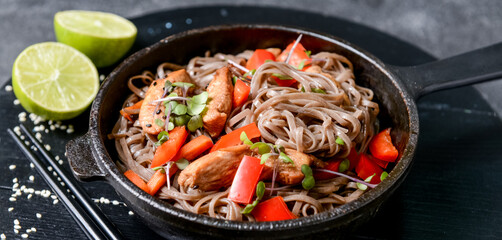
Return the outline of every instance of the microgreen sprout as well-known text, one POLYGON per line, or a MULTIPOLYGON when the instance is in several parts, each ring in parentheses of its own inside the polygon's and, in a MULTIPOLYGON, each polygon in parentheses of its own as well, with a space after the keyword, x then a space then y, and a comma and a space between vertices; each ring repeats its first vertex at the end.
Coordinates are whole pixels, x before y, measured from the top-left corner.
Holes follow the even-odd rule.
POLYGON ((256 193, 256 199, 251 204, 247 204, 245 208, 240 212, 243 214, 250 214, 251 212, 256 206, 263 197, 265 192, 265 184, 263 181, 259 181, 256 187, 255 195, 256 193))
POLYGON ((304 67, 307 60, 308 59, 303 59, 299 64, 297 67, 298 70, 303 70, 304 67))
POLYGON ((314 187, 315 185, 315 179, 314 179, 312 170, 309 165, 305 164, 304 163, 301 167, 301 170, 305 177, 304 178, 302 181, 302 185, 304 189, 308 190, 314 187))
POLYGON ((384 170, 380 176, 380 180, 382 181, 388 177, 388 173, 385 171, 384 170))
POLYGON ((162 127, 164 126, 164 123, 161 119, 157 118, 154 120, 154 122, 157 126, 162 127))
POLYGON ((279 145, 273 145, 268 143, 260 142, 252 143, 254 142, 250 141, 245 132, 242 132, 240 136, 240 140, 245 144, 251 147, 249 148, 252 149, 258 149, 258 152, 261 156, 261 164, 264 164, 269 157, 272 156, 276 156, 284 162, 286 163, 290 163, 294 165, 294 161, 285 154, 285 149, 283 146, 279 145))
POLYGON ((253 69, 247 72, 243 75, 244 78, 249 77, 251 77, 255 74, 256 70, 257 69, 253 69))
POLYGON ((345 159, 340 163, 339 167, 338 172, 344 172, 348 170, 350 166, 350 161, 349 159, 345 159))
POLYGON ((326 93, 326 91, 320 88, 312 88, 311 91, 315 93, 327 94, 326 93))
POLYGON ((338 136, 337 137, 335 141, 336 143, 340 145, 344 145, 345 143, 343 139, 338 136))
POLYGON ((309 50, 305 50, 305 52, 308 58, 309 56, 309 59, 311 55, 311 51, 309 50))
POLYGON ((164 131, 161 131, 157 136, 157 140, 158 140, 155 144, 156 146, 160 146, 161 145, 169 139, 169 135, 168 132, 164 131))
POLYGON ((187 159, 183 158, 180 159, 175 162, 175 163, 180 170, 182 170, 186 168, 189 164, 189 161, 187 159))
MULTIPOLYGON (((359 189, 365 191, 367 188, 369 186, 358 182, 356 184, 358 188, 359 189)), ((363 181, 367 183, 371 182, 372 178, 377 174, 375 172, 374 174, 368 177, 363 181)))

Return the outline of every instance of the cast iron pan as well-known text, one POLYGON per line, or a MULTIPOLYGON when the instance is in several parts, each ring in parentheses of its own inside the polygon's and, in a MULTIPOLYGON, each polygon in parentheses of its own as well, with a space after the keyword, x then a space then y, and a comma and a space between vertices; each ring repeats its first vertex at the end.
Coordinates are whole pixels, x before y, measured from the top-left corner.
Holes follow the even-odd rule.
POLYGON ((374 216, 383 202, 392 194, 405 178, 411 167, 419 133, 418 113, 415 102, 420 96, 433 91, 489 80, 502 76, 502 43, 451 58, 414 67, 399 67, 387 65, 367 52, 339 38, 303 29, 266 25, 222 25, 193 30, 170 36, 151 46, 139 51, 125 60, 105 80, 91 108, 88 134, 67 143, 68 158, 74 174, 79 180, 104 180, 111 184, 131 209, 149 226, 160 235, 171 238, 175 237, 258 238, 295 238, 310 237, 330 231, 329 237, 338 237, 354 229, 374 216), (345 56, 353 63, 358 84, 369 87, 373 90, 380 105, 380 119, 393 127, 392 135, 400 154, 400 159, 387 178, 375 188, 368 191, 355 201, 341 206, 331 211, 311 216, 287 221, 252 223, 220 220, 187 212, 176 208, 142 191, 123 176, 114 163, 118 159, 113 142, 106 137, 111 131, 123 102, 130 93, 126 83, 129 77, 146 69, 154 70, 159 63, 167 61, 185 65, 191 57, 203 55, 205 51, 231 53, 237 53, 247 49, 274 47, 283 48, 303 33, 302 44, 314 53, 322 51, 336 52, 345 56))

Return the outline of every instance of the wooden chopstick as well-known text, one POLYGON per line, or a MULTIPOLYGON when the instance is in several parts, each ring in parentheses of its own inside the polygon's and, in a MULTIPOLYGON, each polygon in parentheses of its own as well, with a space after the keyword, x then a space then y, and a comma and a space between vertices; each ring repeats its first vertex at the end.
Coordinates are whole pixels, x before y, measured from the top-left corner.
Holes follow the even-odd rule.
POLYGON ((100 211, 82 187, 78 184, 74 178, 68 176, 64 170, 59 167, 51 153, 46 150, 42 145, 27 128, 26 128, 24 124, 20 124, 20 127, 24 134, 26 134, 43 156, 45 159, 52 167, 60 177, 67 187, 73 194, 78 203, 86 210, 88 214, 101 229, 104 234, 110 239, 116 240, 123 239, 122 235, 109 219, 100 211))
POLYGON ((33 164, 42 177, 56 194, 89 239, 123 239, 122 235, 118 231, 108 219, 99 211, 95 205, 91 203, 88 196, 79 185, 75 184, 60 167, 56 165, 50 153, 46 151, 25 126, 21 125, 24 133, 29 137, 31 141, 44 157, 46 161, 43 161, 27 147, 17 134, 11 129, 6 129, 25 155, 33 164), (47 169, 47 161, 64 182, 67 188, 63 188, 47 169), (76 198, 67 193, 68 188, 76 198))

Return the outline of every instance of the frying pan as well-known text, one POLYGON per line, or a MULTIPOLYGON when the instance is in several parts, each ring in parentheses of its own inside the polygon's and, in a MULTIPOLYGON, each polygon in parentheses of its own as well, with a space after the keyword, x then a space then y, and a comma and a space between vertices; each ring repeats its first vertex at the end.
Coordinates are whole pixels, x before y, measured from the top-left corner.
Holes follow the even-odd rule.
POLYGON ((86 134, 69 142, 66 147, 69 163, 76 178, 85 181, 103 180, 112 185, 128 206, 153 230, 164 237, 175 238, 191 237, 238 238, 300 238, 322 235, 335 238, 353 230, 374 216, 382 204, 396 189, 403 181, 411 168, 419 134, 419 120, 415 101, 423 95, 435 91, 494 79, 502 76, 502 43, 450 58, 418 66, 408 67, 399 67, 386 64, 362 49, 336 37, 304 29, 269 25, 223 25, 192 30, 170 36, 151 46, 137 52, 122 62, 104 81, 91 108, 89 130, 86 134), (314 53, 322 51, 334 52, 345 56, 353 63, 357 83, 372 89, 380 106, 379 120, 392 126, 392 136, 400 154, 398 162, 385 180, 375 188, 367 191, 358 199, 329 211, 306 217, 286 221, 253 223, 221 220, 191 213, 177 208, 142 191, 123 176, 114 163, 118 158, 113 142, 105 137, 111 132, 123 102, 130 93, 127 87, 128 78, 145 70, 154 70, 159 63, 167 61, 185 65, 190 58, 203 55, 206 50, 235 54, 247 49, 274 47, 283 48, 303 33, 302 44, 314 53))

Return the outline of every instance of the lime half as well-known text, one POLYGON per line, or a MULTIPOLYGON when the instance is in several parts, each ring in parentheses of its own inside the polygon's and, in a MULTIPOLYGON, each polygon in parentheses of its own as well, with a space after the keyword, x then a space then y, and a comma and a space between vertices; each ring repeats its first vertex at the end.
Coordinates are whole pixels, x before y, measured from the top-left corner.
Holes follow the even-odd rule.
POLYGON ((74 47, 85 54, 94 62, 97 67, 105 67, 113 64, 126 54, 133 44, 137 34, 137 30, 133 23, 124 18, 114 14, 101 12, 72 10, 70 11, 64 11, 56 13, 54 19, 54 28, 56 37, 58 41, 74 47))
POLYGON ((14 63, 12 73, 12 81, 14 92, 23 107, 28 111, 36 114, 46 119, 57 120, 69 119, 75 117, 84 111, 91 103, 95 97, 99 88, 98 72, 90 59, 80 52, 69 46, 60 43, 52 42, 45 42, 30 46, 23 51, 17 58, 14 63))

